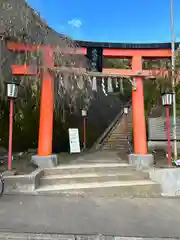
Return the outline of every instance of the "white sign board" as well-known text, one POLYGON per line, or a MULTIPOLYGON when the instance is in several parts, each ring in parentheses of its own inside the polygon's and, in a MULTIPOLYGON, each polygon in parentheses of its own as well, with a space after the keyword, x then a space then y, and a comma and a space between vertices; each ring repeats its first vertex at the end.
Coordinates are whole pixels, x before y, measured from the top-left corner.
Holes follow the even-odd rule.
POLYGON ((80 147, 79 134, 79 130, 76 128, 70 128, 68 129, 69 135, 69 139, 70 149, 70 153, 80 153, 80 147))

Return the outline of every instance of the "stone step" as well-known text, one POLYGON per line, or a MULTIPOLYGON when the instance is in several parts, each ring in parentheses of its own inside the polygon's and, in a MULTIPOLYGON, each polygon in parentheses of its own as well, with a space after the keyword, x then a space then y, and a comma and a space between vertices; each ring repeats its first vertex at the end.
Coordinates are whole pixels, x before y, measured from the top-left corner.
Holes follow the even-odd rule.
POLYGON ((107 144, 109 145, 105 144, 107 145, 103 145, 102 148, 111 149, 113 149, 121 151, 128 151, 129 147, 130 146, 123 146, 113 145, 107 144))
POLYGON ((124 149, 115 147, 108 147, 104 146, 103 148, 102 146, 102 150, 116 150, 123 153, 124 154, 128 154, 129 152, 129 150, 128 149, 124 149))
POLYGON ((123 146, 126 145, 124 146, 128 145, 128 143, 124 141, 118 140, 110 140, 103 143, 106 144, 115 144, 120 146, 123 145, 123 146))
POLYGON ((112 133, 112 134, 109 135, 118 135, 127 136, 125 135, 129 132, 128 131, 126 132, 125 130, 121 129, 116 129, 118 130, 114 130, 112 133))
POLYGON ((118 141, 107 141, 109 142, 105 142, 104 145, 111 145, 124 146, 122 147, 127 146, 129 145, 126 143, 122 143, 118 141))
POLYGON ((127 139, 126 138, 122 138, 117 136, 118 137, 112 137, 108 138, 103 142, 114 141, 127 142, 127 139))
POLYGON ((124 135, 118 134, 112 134, 111 137, 110 135, 108 139, 116 139, 117 138, 126 140, 126 138, 127 140, 126 135, 122 134, 124 135))
POLYGON ((108 197, 116 196, 121 197, 160 197, 160 186, 156 183, 150 180, 136 180, 134 181, 118 181, 106 182, 100 183, 102 182, 84 183, 71 184, 51 185, 43 186, 35 190, 36 194, 45 195, 53 195, 70 196, 81 195, 79 196, 108 197))
POLYGON ((117 141, 118 142, 109 142, 111 141, 104 143, 104 145, 108 146, 109 144, 109 146, 113 145, 119 147, 128 147, 128 144, 126 143, 121 143, 117 141))
POLYGON ((60 175, 53 175, 45 176, 40 179, 40 186, 51 185, 71 184, 82 183, 89 183, 96 182, 100 183, 101 182, 120 181, 139 180, 145 179, 149 179, 149 175, 147 172, 145 173, 133 171, 129 171, 131 172, 127 172, 103 173, 92 173, 80 174, 60 175))
MULTIPOLYGON (((93 160, 92 158, 92 160, 88 160, 84 159, 85 160, 77 160, 73 161, 75 165, 76 164, 93 164, 104 163, 102 164, 107 163, 112 163, 112 160, 113 159, 107 160, 109 159, 105 160, 101 159, 97 160, 93 160)), ((113 162, 119 163, 122 162, 125 162, 126 163, 128 162, 124 160, 122 161, 122 159, 120 160, 116 159, 118 160, 113 160, 113 162)), ((103 151, 106 151, 106 149, 103 149, 103 151)))
POLYGON ((111 142, 112 143, 127 144, 128 144, 127 140, 117 139, 106 139, 108 140, 104 141, 104 144, 111 142))
POLYGON ((126 133, 114 132, 108 136, 114 137, 112 136, 120 136, 125 138, 126 137, 126 133))
POLYGON ((123 152, 123 154, 128 154, 129 152, 129 150, 127 149, 122 148, 114 146, 109 147, 111 146, 102 146, 101 149, 104 150, 115 150, 121 152, 123 152))
POLYGON ((125 134, 125 133, 114 132, 110 134, 109 137, 118 137, 123 139, 124 137, 126 140, 127 134, 129 135, 131 133, 129 133, 125 134))
POLYGON ((106 141, 106 143, 110 141, 113 142, 119 142, 124 143, 128 143, 126 139, 118 138, 112 138, 110 139, 111 138, 107 139, 103 142, 105 143, 106 141))
MULTIPOLYGON (((52 168, 44 169, 44 176, 51 175, 64 175, 85 173, 101 173, 105 172, 107 173, 111 173, 119 171, 127 172, 128 171, 133 171, 134 169, 133 167, 126 163, 92 163, 90 164, 84 164, 66 165, 62 165, 58 167, 54 168, 52 168)), ((89 160, 90 162, 90 159, 89 160)))

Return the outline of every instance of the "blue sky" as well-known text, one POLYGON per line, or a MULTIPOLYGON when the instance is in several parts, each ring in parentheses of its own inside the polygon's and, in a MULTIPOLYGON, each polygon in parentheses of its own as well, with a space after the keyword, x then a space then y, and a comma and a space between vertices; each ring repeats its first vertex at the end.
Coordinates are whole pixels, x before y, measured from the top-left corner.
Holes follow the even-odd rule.
MULTIPOLYGON (((118 42, 130 42, 135 43, 140 42, 165 42, 170 41, 170 0, 94 0, 27 0, 28 3, 39 12, 49 25, 59 32, 65 34, 74 39, 93 41, 118 42)), ((175 36, 177 41, 180 41, 180 0, 174 0, 175 18, 175 36)))

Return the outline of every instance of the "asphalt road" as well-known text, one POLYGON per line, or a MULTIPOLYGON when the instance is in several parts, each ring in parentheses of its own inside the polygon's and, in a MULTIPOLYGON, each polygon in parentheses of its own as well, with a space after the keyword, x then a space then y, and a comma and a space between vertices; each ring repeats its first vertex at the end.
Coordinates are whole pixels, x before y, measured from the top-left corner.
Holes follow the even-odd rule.
POLYGON ((133 236, 140 237, 180 237, 180 199, 127 199, 111 198, 107 199, 101 198, 94 198, 89 199, 76 197, 64 198, 57 196, 3 196, 0 200, 0 232, 14 232, 49 233, 72 234, 98 234, 113 235, 127 237, 133 236))

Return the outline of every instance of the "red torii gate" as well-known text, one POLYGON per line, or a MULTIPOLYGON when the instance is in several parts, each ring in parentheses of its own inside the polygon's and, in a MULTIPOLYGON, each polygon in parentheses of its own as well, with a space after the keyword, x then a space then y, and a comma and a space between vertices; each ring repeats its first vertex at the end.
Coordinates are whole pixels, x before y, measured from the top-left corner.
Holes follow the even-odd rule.
MULTIPOLYGON (((146 155, 148 156, 147 150, 146 129, 144 109, 144 101, 143 80, 143 76, 149 75, 149 71, 142 70, 142 57, 159 58, 164 58, 171 57, 171 49, 103 49, 103 54, 106 58, 108 56, 121 58, 128 57, 132 57, 132 69, 107 69, 103 68, 102 72, 106 74, 117 74, 121 76, 135 76, 136 86, 136 91, 132 91, 132 117, 133 125, 134 147, 134 151, 135 155, 143 156, 143 159, 146 155)), ((53 77, 49 70, 54 67, 53 51, 53 47, 46 45, 40 45, 42 46, 8 42, 6 47, 11 51, 37 51, 39 48, 42 53, 43 70, 42 73, 42 88, 41 92, 40 115, 39 131, 38 152, 38 157, 47 157, 52 155, 52 147, 53 125, 53 107, 54 103, 53 88, 53 77)), ((33 66, 22 65, 20 66, 16 65, 12 65, 12 75, 37 75, 37 69, 33 66)), ((86 55, 87 51, 87 48, 80 48, 76 50, 76 54, 86 55)))
MULTIPOLYGON (((40 113, 39 128, 38 151, 38 157, 47 157, 51 158, 51 155, 54 159, 54 155, 52 155, 53 125, 53 111, 54 105, 53 76, 49 69, 54 69, 54 51, 55 51, 53 47, 49 45, 38 45, 19 43, 11 42, 7 42, 7 46, 8 50, 18 52, 25 52, 40 51, 42 54, 42 60, 43 66, 41 74, 42 80, 41 98, 40 103, 40 113)), ((33 65, 34 66, 26 65, 27 64, 21 65, 16 65, 12 64, 12 75, 27 75, 36 76, 38 73, 38 67, 33 65)), ((78 50, 73 50, 73 54, 86 54, 86 49, 76 49, 78 50)), ((69 54, 70 49, 68 49, 69 54)))
MULTIPOLYGON (((103 54, 104 56, 119 57, 119 58, 126 57, 131 57, 132 59, 132 69, 103 69, 103 72, 107 74, 111 73, 116 74, 136 75, 137 73, 141 73, 142 75, 146 75, 150 74, 150 70, 143 70, 142 67, 142 61, 143 57, 152 58, 156 59, 157 58, 166 58, 171 57, 171 49, 104 49, 103 54)), ((134 152, 137 154, 143 154, 141 155, 147 154, 147 143, 145 118, 144 109, 144 97, 143 82, 143 78, 138 76, 134 79, 136 79, 136 91, 132 91, 132 116, 133 124, 134 146, 134 152)))

